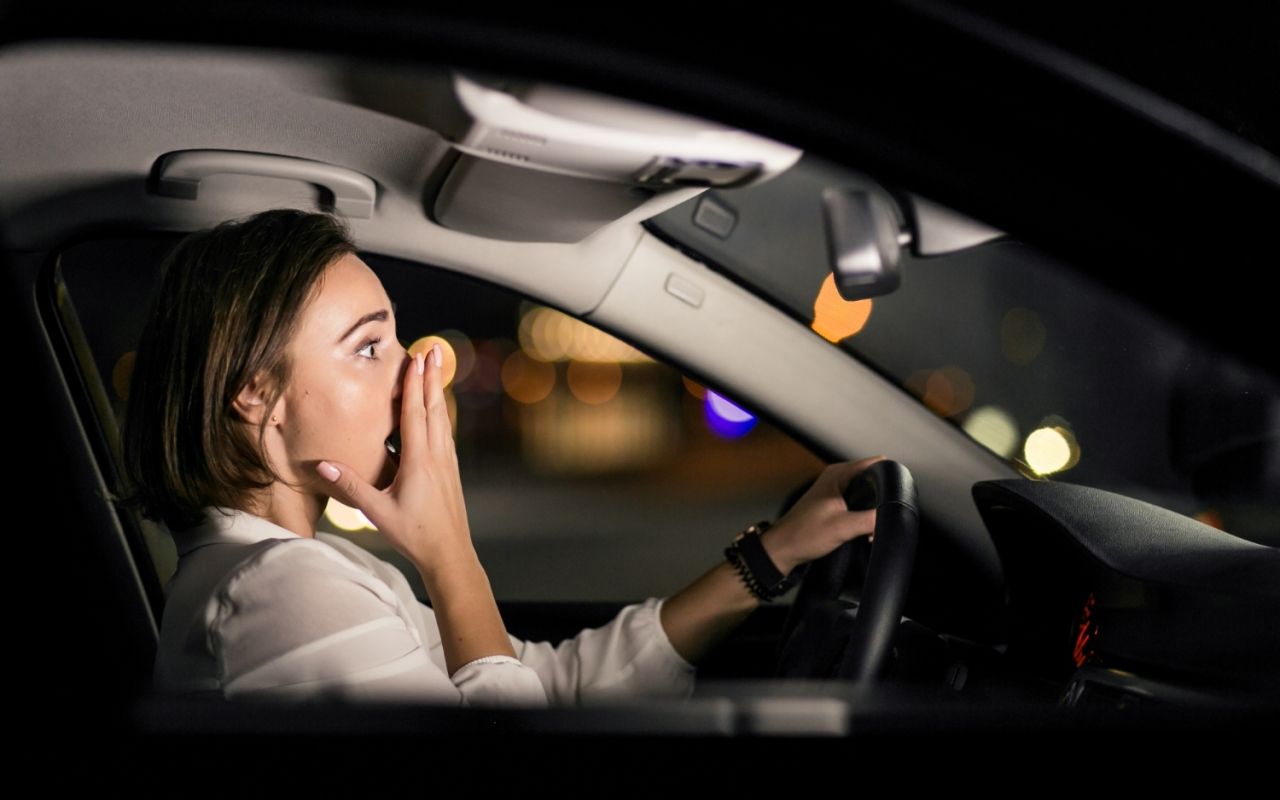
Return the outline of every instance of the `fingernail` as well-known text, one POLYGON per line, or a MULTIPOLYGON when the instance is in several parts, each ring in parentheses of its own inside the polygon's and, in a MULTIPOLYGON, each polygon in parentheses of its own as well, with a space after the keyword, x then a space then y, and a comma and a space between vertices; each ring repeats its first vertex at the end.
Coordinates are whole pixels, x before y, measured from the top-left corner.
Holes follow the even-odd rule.
POLYGON ((442 353, 439 343, 433 345, 433 355, 436 367, 442 367, 442 353))
POLYGON ((332 481, 336 481, 340 474, 339 470, 326 462, 321 461, 318 465, 318 470, 327 478, 332 481))
POLYGON ((425 366, 425 360, 423 355, 420 351, 415 354, 415 360, 418 374, 420 375, 424 374, 425 366))

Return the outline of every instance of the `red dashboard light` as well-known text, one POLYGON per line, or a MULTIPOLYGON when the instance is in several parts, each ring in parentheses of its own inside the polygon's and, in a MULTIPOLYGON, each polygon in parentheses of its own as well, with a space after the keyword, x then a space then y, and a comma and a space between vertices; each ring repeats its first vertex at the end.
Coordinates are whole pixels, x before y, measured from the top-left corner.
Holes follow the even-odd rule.
POLYGON ((1092 591, 1086 599, 1078 619, 1075 643, 1073 649, 1073 660, 1077 668, 1081 666, 1094 656, 1092 644, 1097 635, 1097 626, 1093 618, 1093 609, 1096 603, 1096 597, 1092 591))

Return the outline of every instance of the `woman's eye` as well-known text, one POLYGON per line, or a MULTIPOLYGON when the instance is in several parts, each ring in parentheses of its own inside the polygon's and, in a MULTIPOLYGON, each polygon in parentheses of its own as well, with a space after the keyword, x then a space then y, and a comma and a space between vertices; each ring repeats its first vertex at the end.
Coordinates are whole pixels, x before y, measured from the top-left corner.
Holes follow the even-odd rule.
POLYGON ((376 359, 376 352, 375 345, 379 343, 382 339, 374 339, 365 342, 355 353, 358 355, 368 349, 372 352, 369 357, 371 360, 376 359))

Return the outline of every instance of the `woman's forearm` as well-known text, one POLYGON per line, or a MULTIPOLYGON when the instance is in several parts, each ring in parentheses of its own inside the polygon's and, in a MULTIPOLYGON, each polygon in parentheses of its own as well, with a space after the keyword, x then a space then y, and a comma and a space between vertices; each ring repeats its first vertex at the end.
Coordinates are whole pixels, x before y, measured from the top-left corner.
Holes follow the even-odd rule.
MULTIPOLYGON (((670 641, 678 653, 691 663, 696 664, 720 641, 751 614, 762 603, 748 588, 735 568, 727 560, 723 560, 684 589, 666 599, 661 608, 660 621, 670 641)), ((770 538, 771 531, 766 531, 762 538, 762 543, 776 566, 786 575, 795 567, 777 551, 776 540, 770 538)))
POLYGON ((445 564, 434 564, 429 567, 418 566, 440 630, 447 671, 450 677, 463 665, 478 658, 491 655, 515 655, 495 600, 490 583, 477 555, 473 552, 461 555, 445 564))

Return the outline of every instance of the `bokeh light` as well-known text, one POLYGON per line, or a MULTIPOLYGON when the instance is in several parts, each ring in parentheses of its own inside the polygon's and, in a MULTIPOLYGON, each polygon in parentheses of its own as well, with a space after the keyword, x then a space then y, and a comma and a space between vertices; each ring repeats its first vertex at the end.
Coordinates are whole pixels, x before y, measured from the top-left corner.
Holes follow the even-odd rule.
POLYGON ((1074 433, 1064 419, 1055 415, 1048 418, 1028 436, 1024 444, 1024 457, 1029 467, 1038 475, 1045 475, 1070 469, 1078 463, 1080 456, 1080 449, 1074 433))
POLYGON ((479 340, 474 344, 475 361, 472 368, 464 380, 460 381, 457 388, 468 395, 470 404, 487 404, 501 395, 504 390, 501 377, 502 366, 510 354, 516 351, 516 345, 512 340, 500 337, 491 339, 479 340))
POLYGON ((1070 449, 1065 439, 1056 428, 1038 428, 1027 437, 1024 446, 1024 456, 1029 466, 1038 474, 1043 475, 1057 472, 1065 467, 1070 458, 1070 449))
POLYGON ((622 381, 622 369, 618 363, 581 361, 574 360, 570 362, 567 370, 566 381, 572 394, 581 401, 594 405, 606 402, 614 397, 619 391, 622 381))
POLYGON ((1202 523, 1225 531, 1225 521, 1221 513, 1217 510, 1213 508, 1207 508, 1193 515, 1194 519, 1202 523))
POLYGON ((1070 455, 1068 461, 1063 470, 1068 470, 1075 466, 1079 462, 1080 456, 1080 449, 1074 434, 1070 429, 1062 427, 1055 427, 1055 429, 1064 439, 1068 444, 1070 451, 1070 455))
POLYGON ((939 369, 929 370, 919 370, 911 374, 905 382, 906 387, 937 415, 944 417, 951 417, 968 409, 974 403, 975 387, 967 372, 955 366, 947 366, 939 369))
POLYGON ((647 355, 604 331, 553 308, 526 302, 521 307, 518 337, 521 348, 532 358, 545 361, 571 360, 585 362, 652 362, 647 355))
POLYGON ((811 328, 830 342, 837 343, 861 331, 868 320, 872 310, 872 299, 850 301, 843 298, 836 286, 834 273, 828 272, 815 299, 813 309, 814 317, 811 328))
POLYGON ((556 377, 556 369, 554 364, 532 358, 522 350, 515 350, 510 353, 503 362, 501 368, 501 384, 506 393, 518 402, 525 404, 536 403, 546 398, 554 388, 556 377))
POLYGON ((1046 339, 1046 329, 1038 314, 1028 308, 1016 307, 1006 312, 1001 321, 1000 334, 1002 352, 1005 358, 1014 364, 1023 365, 1031 363, 1043 349, 1046 339))
POLYGON ((459 384, 467 379, 474 367, 476 360, 476 351, 471 339, 462 331, 455 329, 440 331, 438 335, 448 342, 454 353, 456 365, 456 370, 451 379, 452 383, 459 384))
POLYGON ((700 400, 704 398, 706 390, 704 386, 692 380, 686 376, 682 376, 682 383, 690 395, 700 400))
POLYGON ((366 530, 373 530, 374 526, 360 510, 346 505, 330 497, 323 514, 333 526, 341 530, 351 532, 366 530))
POLYGON ((1010 413, 997 406, 982 406, 969 413, 962 426, 963 430, 975 440, 993 452, 1005 458, 1013 457, 1019 442, 1019 432, 1016 422, 1010 413))
POLYGON ((707 389, 704 398, 704 418, 712 431, 724 438, 740 438, 754 428, 757 421, 756 417, 713 390, 707 389))
MULTIPOLYGON (((407 349, 411 357, 415 356, 420 350, 427 359, 431 357, 431 349, 436 343, 440 344, 442 358, 443 386, 448 387, 457 372, 458 363, 457 356, 452 345, 448 339, 439 335, 428 335, 415 340, 407 349)), ((431 363, 426 365, 431 368, 431 363)))

